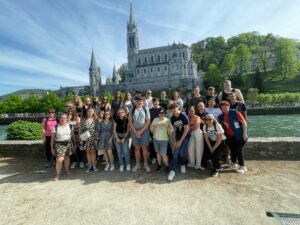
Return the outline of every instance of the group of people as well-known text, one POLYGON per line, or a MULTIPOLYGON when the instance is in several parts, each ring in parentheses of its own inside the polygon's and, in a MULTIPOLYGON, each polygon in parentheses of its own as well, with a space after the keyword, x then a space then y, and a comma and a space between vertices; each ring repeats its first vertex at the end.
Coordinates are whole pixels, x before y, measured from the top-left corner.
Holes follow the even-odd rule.
POLYGON ((60 180, 63 166, 67 176, 78 164, 80 168, 86 167, 86 172, 98 171, 97 160, 103 156, 106 165, 104 171, 115 171, 115 155, 118 159, 119 171, 138 171, 143 167, 147 173, 151 171, 149 164, 157 164, 156 171, 158 172, 164 169, 167 174, 167 180, 172 181, 176 175, 178 162, 180 166, 180 173, 186 173, 186 166, 202 170, 211 167, 211 176, 216 177, 222 169, 220 165, 220 159, 221 153, 231 167, 239 173, 245 173, 247 170, 244 162, 243 147, 248 139, 247 128, 247 112, 242 93, 237 89, 232 88, 230 80, 224 80, 224 90, 216 96, 214 87, 209 87, 205 96, 200 95, 200 88, 196 85, 191 98, 184 101, 175 90, 171 99, 167 99, 166 91, 162 91, 159 98, 153 97, 151 90, 147 90, 144 97, 141 91, 136 91, 134 98, 127 92, 123 100, 121 91, 116 92, 113 100, 110 104, 106 95, 100 102, 96 95, 93 99, 87 98, 82 102, 80 97, 76 96, 73 102, 66 103, 66 113, 61 114, 57 121, 55 109, 49 109, 47 113, 48 117, 43 120, 47 162, 46 166, 56 165, 56 174, 53 180, 60 180), (135 165, 131 162, 134 157, 135 165))

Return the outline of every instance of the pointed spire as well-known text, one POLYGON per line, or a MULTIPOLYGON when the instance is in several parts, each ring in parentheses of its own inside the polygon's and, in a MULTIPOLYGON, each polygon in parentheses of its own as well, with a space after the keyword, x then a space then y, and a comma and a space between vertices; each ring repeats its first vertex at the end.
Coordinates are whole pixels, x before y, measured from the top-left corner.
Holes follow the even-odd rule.
POLYGON ((128 24, 131 26, 135 26, 135 21, 133 7, 133 3, 131 0, 130 5, 130 12, 128 24))
POLYGON ((97 68, 97 66, 94 54, 93 50, 92 48, 92 52, 91 59, 90 68, 97 68))
POLYGON ((114 64, 113 70, 112 81, 115 82, 117 78, 116 73, 115 65, 114 64))

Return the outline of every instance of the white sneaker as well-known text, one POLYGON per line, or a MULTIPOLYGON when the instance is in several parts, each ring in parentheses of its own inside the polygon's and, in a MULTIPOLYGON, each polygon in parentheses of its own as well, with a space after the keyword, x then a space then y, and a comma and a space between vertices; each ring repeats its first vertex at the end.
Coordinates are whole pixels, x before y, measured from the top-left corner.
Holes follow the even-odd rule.
POLYGON ((186 173, 186 169, 185 165, 181 165, 181 173, 186 173))
POLYGON ((148 164, 145 164, 144 167, 146 171, 147 172, 151 172, 151 170, 148 164))
POLYGON ((136 172, 139 168, 140 170, 140 164, 136 164, 132 170, 134 172, 136 172))
POLYGON ((188 167, 195 167, 195 166, 189 163, 187 166, 188 167))
POLYGON ((94 172, 98 171, 98 168, 97 170, 96 165, 91 166, 93 167, 94 172))
POLYGON ((205 168, 200 166, 196 166, 194 167, 196 170, 200 169, 201 170, 205 170, 205 168))
POLYGON ((76 165, 76 162, 74 162, 72 163, 70 168, 73 169, 75 169, 76 165))
POLYGON ((247 170, 244 166, 240 166, 236 171, 239 173, 243 173, 242 174, 246 172, 247 170))
POLYGON ((114 171, 114 164, 111 164, 110 169, 110 171, 114 171))
POLYGON ((157 162, 156 158, 153 158, 152 161, 153 166, 155 163, 156 165, 156 160, 157 162))
POLYGON ((131 168, 130 164, 127 164, 126 166, 126 170, 129 171, 131 170, 131 168))
POLYGON ((110 167, 110 164, 106 164, 105 169, 104 167, 104 171, 108 171, 110 167))
POLYGON ((231 157, 230 156, 226 156, 226 161, 225 159, 226 163, 231 164, 232 160, 231 162, 231 157))
POLYGON ((230 168, 235 169, 239 168, 238 167, 238 164, 236 163, 231 163, 230 166, 230 168))
POLYGON ((80 162, 80 168, 84 168, 84 163, 82 162, 80 162))
POLYGON ((123 172, 124 170, 124 165, 121 165, 119 169, 120 172, 123 172))
POLYGON ((173 180, 175 176, 175 172, 172 170, 171 170, 168 176, 168 180, 171 181, 173 180))
POLYGON ((90 164, 85 172, 88 172, 86 173, 91 172, 91 170, 92 166, 90 164))

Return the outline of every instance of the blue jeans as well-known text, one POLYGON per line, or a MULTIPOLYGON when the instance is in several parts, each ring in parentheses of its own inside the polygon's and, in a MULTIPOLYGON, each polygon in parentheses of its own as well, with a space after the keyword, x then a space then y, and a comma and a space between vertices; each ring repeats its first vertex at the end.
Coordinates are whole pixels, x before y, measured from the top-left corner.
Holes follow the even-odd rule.
POLYGON ((184 154, 188 144, 190 137, 188 134, 182 143, 182 145, 178 148, 176 148, 173 154, 173 156, 171 164, 171 170, 176 171, 178 158, 179 158, 180 162, 180 165, 184 165, 186 161, 184 154))
POLYGON ((120 166, 124 165, 123 161, 123 157, 124 155, 126 165, 129 164, 130 164, 130 160, 129 145, 128 140, 126 137, 125 140, 123 144, 119 144, 115 142, 115 145, 117 150, 118 158, 120 166))

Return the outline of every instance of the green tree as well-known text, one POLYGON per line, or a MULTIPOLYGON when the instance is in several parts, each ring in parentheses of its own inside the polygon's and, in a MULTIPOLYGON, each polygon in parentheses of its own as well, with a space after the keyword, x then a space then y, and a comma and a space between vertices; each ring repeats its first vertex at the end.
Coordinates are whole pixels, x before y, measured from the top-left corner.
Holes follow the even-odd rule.
POLYGON ((23 108, 22 112, 27 112, 31 113, 40 112, 40 98, 35 95, 33 95, 29 97, 28 98, 23 100, 23 108))
POLYGON ((232 53, 228 53, 230 54, 227 54, 224 58, 221 68, 222 73, 227 76, 231 76, 233 73, 235 65, 234 64, 234 55, 232 53))
POLYGON ((9 97, 3 101, 3 103, 6 107, 6 113, 22 113, 23 111, 23 101, 21 97, 19 96, 11 96, 9 97))
POLYGON ((54 108, 56 111, 63 112, 65 111, 65 105, 63 100, 58 97, 56 93, 52 92, 49 92, 41 97, 40 102, 40 110, 41 112, 45 112, 50 108, 54 108))
POLYGON ((256 70, 253 80, 253 87, 259 89, 261 93, 262 92, 264 91, 264 85, 262 75, 260 72, 259 68, 257 66, 256 70))
POLYGON ((246 45, 244 44, 239 44, 238 46, 233 48, 233 59, 235 66, 235 67, 239 74, 242 74, 248 70, 250 55, 251 57, 250 51, 246 45))
POLYGON ((289 39, 285 39, 281 38, 275 48, 275 52, 276 60, 275 67, 278 74, 279 75, 284 79, 290 78, 295 76, 298 72, 299 66, 299 61, 297 58, 297 54, 296 41, 289 39))
POLYGON ((218 68, 215 64, 210 64, 206 73, 204 77, 204 80, 206 88, 210 86, 212 86, 216 88, 217 90, 222 88, 222 83, 224 79, 221 75, 221 74, 218 68))
POLYGON ((118 70, 119 76, 120 74, 121 81, 125 81, 125 79, 127 68, 127 63, 123 63, 118 70))

